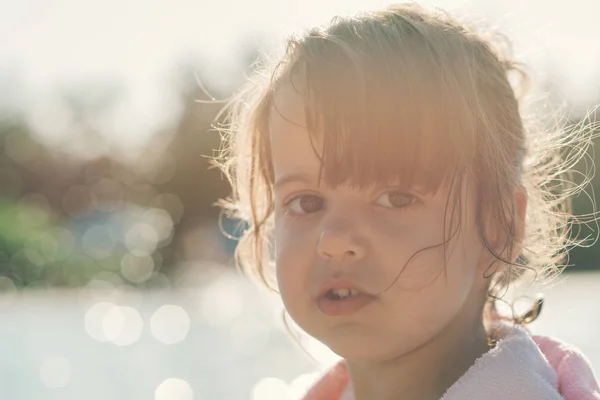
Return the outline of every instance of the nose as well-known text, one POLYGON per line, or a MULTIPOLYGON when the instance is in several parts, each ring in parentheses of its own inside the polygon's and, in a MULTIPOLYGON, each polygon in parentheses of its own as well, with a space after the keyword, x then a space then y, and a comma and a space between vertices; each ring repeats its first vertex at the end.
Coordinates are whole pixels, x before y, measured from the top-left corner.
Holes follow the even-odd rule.
POLYGON ((335 230, 329 229, 330 230, 325 230, 321 233, 317 250, 320 257, 326 260, 337 261, 355 261, 364 257, 366 253, 366 248, 350 230, 343 230, 339 229, 335 230))

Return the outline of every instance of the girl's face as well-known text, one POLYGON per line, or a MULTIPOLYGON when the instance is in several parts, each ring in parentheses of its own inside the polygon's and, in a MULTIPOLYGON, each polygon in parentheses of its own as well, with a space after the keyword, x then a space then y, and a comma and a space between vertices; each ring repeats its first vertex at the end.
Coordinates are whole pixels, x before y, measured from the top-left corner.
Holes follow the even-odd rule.
POLYGON ((275 244, 277 280, 284 304, 290 315, 300 327, 344 358, 382 359, 399 356, 419 347, 443 332, 453 321, 462 320, 466 326, 479 316, 487 284, 482 274, 490 261, 478 237, 474 216, 476 197, 471 185, 462 186, 461 213, 446 211, 449 189, 443 187, 433 195, 417 187, 408 190, 395 186, 362 189, 341 185, 334 189, 318 183, 320 164, 306 129, 302 100, 290 86, 281 86, 275 94, 275 108, 271 112, 269 124, 270 141, 275 177, 275 244), (347 294, 344 288, 360 292, 342 300, 335 299, 347 294), (461 227, 456 235, 451 235, 460 219, 461 227), (450 237, 446 251, 441 243, 450 237), (332 294, 330 288, 341 289, 332 294))

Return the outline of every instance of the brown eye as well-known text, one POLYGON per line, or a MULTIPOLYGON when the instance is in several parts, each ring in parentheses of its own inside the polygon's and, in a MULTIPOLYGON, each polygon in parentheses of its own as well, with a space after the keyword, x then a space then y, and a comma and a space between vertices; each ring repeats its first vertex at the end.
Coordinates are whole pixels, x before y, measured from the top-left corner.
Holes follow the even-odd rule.
POLYGON ((403 192, 397 191, 391 191, 383 194, 377 199, 377 204, 389 208, 401 208, 406 207, 412 205, 416 201, 415 197, 403 192))
POLYGON ((318 196, 312 195, 303 195, 297 197, 288 203, 289 210, 296 214, 306 214, 313 213, 317 212, 323 208, 324 203, 324 199, 318 196))

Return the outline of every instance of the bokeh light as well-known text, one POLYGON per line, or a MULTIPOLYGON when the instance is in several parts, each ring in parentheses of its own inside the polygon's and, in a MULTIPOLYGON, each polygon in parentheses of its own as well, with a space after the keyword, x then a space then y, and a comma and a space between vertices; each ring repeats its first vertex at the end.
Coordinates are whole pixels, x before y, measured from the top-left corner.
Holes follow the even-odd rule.
POLYGON ((88 309, 84 316, 85 331, 94 339, 100 342, 106 342, 109 340, 106 336, 105 331, 105 318, 113 309, 117 309, 118 306, 110 302, 98 302, 88 309))
POLYGON ((173 230, 173 222, 169 213, 163 209, 151 208, 146 211, 142 217, 145 223, 153 227, 159 241, 163 241, 169 238, 173 230))
POLYGON ((158 341, 168 345, 183 341, 186 337, 189 331, 191 322, 188 314, 182 307, 174 305, 162 305, 152 316, 150 322, 150 326, 152 334, 158 341))
POLYGON ((125 242, 127 248, 133 255, 142 257, 151 255, 157 247, 159 240, 159 236, 155 228, 151 225, 147 223, 140 223, 135 224, 134 226, 130 228, 126 235, 125 242))
POLYGON ((161 193, 154 198, 151 203, 151 206, 158 208, 163 209, 169 213, 174 223, 179 222, 184 212, 184 208, 183 204, 180 199, 176 194, 170 193, 161 193))
POLYGON ((71 379, 72 369, 70 362, 65 357, 52 357, 44 360, 40 368, 40 378, 44 385, 45 385, 49 388, 61 388, 66 386, 71 379))
POLYGON ((139 339, 143 328, 143 321, 139 313, 135 308, 126 306, 112 308, 104 317, 103 325, 105 337, 114 344, 121 346, 126 346, 134 343, 139 339))
POLYGON ((162 382, 157 388, 155 392, 155 400, 193 400, 194 398, 193 391, 191 387, 185 380, 174 378, 169 378, 162 382))
POLYGON ((153 257, 147 256, 136 256, 132 254, 125 254, 121 261, 121 272, 124 277, 131 282, 136 283, 141 283, 149 279, 154 271, 155 266, 153 257))

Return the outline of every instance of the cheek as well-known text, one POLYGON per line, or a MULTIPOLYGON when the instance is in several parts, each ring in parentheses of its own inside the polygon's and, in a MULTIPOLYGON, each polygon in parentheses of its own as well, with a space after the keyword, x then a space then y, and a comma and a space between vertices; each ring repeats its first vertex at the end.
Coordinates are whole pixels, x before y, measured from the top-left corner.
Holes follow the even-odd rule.
POLYGON ((390 293, 394 300, 394 314, 404 316, 399 323, 419 337, 423 337, 433 334, 452 320, 460 311, 469 300, 475 283, 477 270, 475 258, 462 256, 461 252, 457 249, 448 256, 446 263, 444 263, 444 254, 442 249, 433 249, 424 252, 415 257, 400 276, 390 293))
POLYGON ((290 223, 289 218, 283 217, 275 220, 275 228, 274 232, 275 240, 275 260, 277 280, 282 297, 294 290, 302 290, 305 286, 313 264, 314 264, 314 256, 316 247, 316 243, 310 230, 300 224, 290 223))
POLYGON ((282 261, 289 262, 289 258, 301 255, 305 257, 309 254, 313 254, 316 249, 317 243, 315 231, 308 223, 296 221, 290 217, 283 216, 276 219, 274 228, 275 252, 276 259, 282 258, 282 261))
POLYGON ((373 230, 378 233, 378 237, 373 240, 374 246, 386 269, 390 280, 401 274, 396 284, 406 289, 419 289, 431 283, 439 273, 442 265, 443 255, 443 246, 437 246, 444 242, 442 225, 429 215, 424 217, 411 220, 400 218, 396 220, 392 219, 379 220, 373 230))
POLYGON ((424 281, 423 296, 427 303, 428 309, 427 313, 433 322, 448 322, 448 317, 456 314, 470 298, 477 280, 479 254, 472 241, 472 231, 463 230, 450 240, 444 253, 443 246, 432 253, 430 261, 435 257, 438 267, 433 270, 429 282, 424 281))
POLYGON ((477 248, 477 241, 472 238, 475 233, 472 229, 466 229, 467 221, 463 222, 463 228, 453 236, 448 224, 443 224, 443 213, 427 213, 412 221, 402 220, 395 221, 391 219, 379 221, 376 231, 381 233, 374 242, 385 266, 390 283, 397 278, 395 286, 399 289, 407 291, 420 291, 437 286, 437 281, 445 281, 455 277, 459 280, 458 286, 468 286, 472 275, 476 269, 479 255, 477 248), (466 277, 461 281, 460 276, 466 277))

